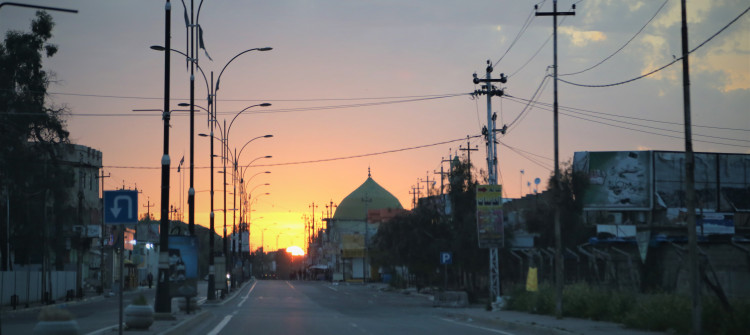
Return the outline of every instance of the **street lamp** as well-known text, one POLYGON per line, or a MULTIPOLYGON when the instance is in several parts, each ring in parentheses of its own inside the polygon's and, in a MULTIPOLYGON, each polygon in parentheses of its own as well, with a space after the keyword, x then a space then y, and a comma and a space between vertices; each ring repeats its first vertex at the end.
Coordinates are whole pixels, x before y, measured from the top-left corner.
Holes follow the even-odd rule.
MULTIPOLYGON (((169 247, 168 243, 169 223, 168 217, 169 205, 169 191, 170 185, 169 174, 170 168, 169 145, 169 126, 170 115, 169 111, 170 93, 170 53, 165 51, 164 90, 164 105, 163 107, 164 133, 162 164, 162 175, 160 232, 159 270, 156 288, 155 311, 158 313, 171 313, 171 299, 169 293, 169 280, 168 253, 169 247)), ((170 1, 167 0, 165 7, 165 48, 170 50, 171 16, 171 8, 170 1)))

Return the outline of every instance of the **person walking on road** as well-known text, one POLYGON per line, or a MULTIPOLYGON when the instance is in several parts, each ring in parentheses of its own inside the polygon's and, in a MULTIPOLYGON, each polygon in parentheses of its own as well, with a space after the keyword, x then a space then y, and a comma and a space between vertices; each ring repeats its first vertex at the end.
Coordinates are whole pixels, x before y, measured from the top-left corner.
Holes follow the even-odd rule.
POLYGON ((152 287, 153 281, 153 277, 152 273, 149 272, 147 276, 147 280, 149 289, 153 288, 152 287))

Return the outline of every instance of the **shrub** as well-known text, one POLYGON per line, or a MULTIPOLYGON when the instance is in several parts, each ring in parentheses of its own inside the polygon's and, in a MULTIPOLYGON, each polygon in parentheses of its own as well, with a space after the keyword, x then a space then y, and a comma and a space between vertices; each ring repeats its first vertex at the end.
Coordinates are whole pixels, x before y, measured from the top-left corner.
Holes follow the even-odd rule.
POLYGON ((134 305, 148 305, 148 301, 146 297, 142 294, 141 294, 132 300, 131 304, 134 305))
POLYGON ((681 334, 687 333, 691 327, 691 303, 689 299, 683 296, 672 294, 661 293, 642 296, 632 309, 624 316, 623 321, 625 325, 629 327, 663 332, 669 330, 681 334))
POLYGON ((74 320, 75 316, 69 311, 65 309, 53 307, 46 307, 48 308, 43 308, 40 312, 38 316, 38 321, 67 321, 74 320))

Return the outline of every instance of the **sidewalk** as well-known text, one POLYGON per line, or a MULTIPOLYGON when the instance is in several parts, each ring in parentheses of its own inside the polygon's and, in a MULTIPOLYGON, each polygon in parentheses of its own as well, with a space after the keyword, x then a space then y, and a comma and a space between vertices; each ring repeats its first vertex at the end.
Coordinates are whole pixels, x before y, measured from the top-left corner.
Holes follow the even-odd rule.
POLYGON ((468 322, 477 321, 483 321, 502 325, 513 328, 544 331, 552 334, 569 335, 574 334, 597 335, 646 335, 665 334, 633 329, 628 329, 621 325, 615 323, 573 318, 568 318, 558 319, 553 316, 532 314, 522 312, 501 310, 487 311, 484 307, 472 306, 467 308, 445 309, 446 313, 453 316, 468 322))
MULTIPOLYGON (((231 292, 225 299, 207 302, 207 282, 201 280, 198 284, 198 289, 197 306, 191 306, 191 313, 187 314, 184 310, 179 309, 177 298, 172 299, 171 316, 167 319, 161 319, 155 318, 154 323, 150 326, 148 330, 137 330, 127 329, 123 324, 123 330, 130 334, 152 334, 157 335, 180 334, 211 316, 210 311, 202 308, 200 306, 218 305, 222 305, 237 295, 245 285, 253 281, 247 281, 231 292)), ((43 308, 51 306, 61 308, 111 299, 117 299, 117 295, 93 295, 87 295, 84 299, 65 302, 59 302, 53 305, 47 306, 39 303, 35 303, 26 308, 18 308, 17 312, 37 312, 43 308)), ((102 335, 117 334, 119 328, 116 320, 107 327, 105 323, 100 329, 91 324, 85 325, 80 322, 87 322, 83 320, 78 320, 80 330, 80 334, 93 335, 102 335)), ((139 287, 136 289, 123 292, 123 298, 126 305, 132 297, 149 289, 145 287, 139 287)), ((10 314, 14 313, 12 307, 8 306, 1 306, 1 313, 6 314, 10 314)))
MULTIPOLYGON (((445 316, 457 319, 464 322, 473 322, 480 321, 486 323, 501 325, 507 328, 528 330, 543 333, 565 335, 579 334, 592 335, 655 335, 664 333, 625 328, 624 326, 616 323, 574 318, 568 318, 558 319, 554 316, 533 314, 529 313, 505 310, 499 310, 487 311, 484 305, 472 305, 464 308, 453 308, 439 307, 445 316)), ((406 290, 412 295, 422 297, 433 301, 433 295, 418 293, 414 290, 406 290)), ((387 288, 388 284, 372 283, 367 285, 373 289, 382 290, 387 288)))

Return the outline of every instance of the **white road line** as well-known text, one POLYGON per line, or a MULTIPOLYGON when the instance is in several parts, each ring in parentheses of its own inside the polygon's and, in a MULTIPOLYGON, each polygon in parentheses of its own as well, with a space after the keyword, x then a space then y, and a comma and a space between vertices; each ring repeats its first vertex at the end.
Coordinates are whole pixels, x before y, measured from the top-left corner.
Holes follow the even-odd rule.
POLYGON ((516 335, 516 334, 508 332, 498 330, 479 326, 471 325, 466 323, 458 322, 450 319, 442 318, 438 318, 444 321, 449 322, 456 324, 461 325, 468 327, 479 329, 499 334, 508 335, 516 335))
POLYGON ((290 288, 295 289, 295 287, 288 281, 286 281, 286 283, 290 288))
POLYGON ((234 314, 233 315, 229 315, 225 316, 223 320, 206 335, 216 335, 226 326, 233 316, 234 314))
POLYGON ((337 289, 332 286, 325 286, 328 288, 334 291, 338 292, 338 289, 337 289))
POLYGON ((238 308, 241 307, 248 298, 251 293, 254 289, 258 282, 256 281, 249 290, 248 292, 242 299, 238 304, 237 306, 238 308))

